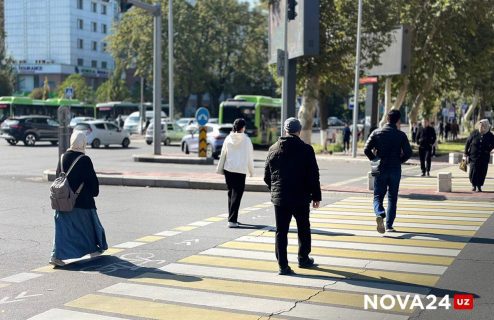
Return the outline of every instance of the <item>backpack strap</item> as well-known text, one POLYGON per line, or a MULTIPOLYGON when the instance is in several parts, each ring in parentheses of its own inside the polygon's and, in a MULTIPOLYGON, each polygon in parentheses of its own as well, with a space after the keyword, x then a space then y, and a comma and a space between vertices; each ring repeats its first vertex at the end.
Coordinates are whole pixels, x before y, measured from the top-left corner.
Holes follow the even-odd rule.
POLYGON ((75 165, 84 155, 83 153, 82 155, 78 156, 71 165, 66 173, 66 175, 67 177, 75 165))

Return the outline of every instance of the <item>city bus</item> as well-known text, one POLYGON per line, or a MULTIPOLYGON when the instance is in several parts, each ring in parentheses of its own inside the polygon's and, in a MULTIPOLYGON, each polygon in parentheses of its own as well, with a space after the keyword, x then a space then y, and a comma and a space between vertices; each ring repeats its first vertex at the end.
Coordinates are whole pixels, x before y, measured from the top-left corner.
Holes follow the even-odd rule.
POLYGON ((220 104, 219 115, 219 124, 233 123, 236 118, 244 118, 246 122, 246 134, 250 137, 253 144, 261 146, 265 146, 270 145, 277 141, 281 130, 281 107, 282 103, 281 99, 262 96, 244 95, 237 95, 232 99, 228 99, 220 104))
POLYGON ((95 113, 95 108, 91 105, 84 104, 77 100, 59 99, 38 100, 27 97, 3 96, 5 97, 0 97, 0 120, 10 116, 37 115, 43 115, 50 116, 57 119, 57 110, 59 106, 70 106, 72 115, 77 117, 77 115, 94 117, 95 113))
MULTIPOLYGON (((139 111, 140 104, 128 102, 113 101, 109 102, 101 103, 96 104, 96 112, 97 118, 111 119, 114 120, 120 115, 125 119, 129 115, 134 112, 139 111)), ((144 103, 145 111, 153 111, 153 104, 149 102, 144 103)), ((168 114, 168 104, 162 104, 162 111, 168 114)))

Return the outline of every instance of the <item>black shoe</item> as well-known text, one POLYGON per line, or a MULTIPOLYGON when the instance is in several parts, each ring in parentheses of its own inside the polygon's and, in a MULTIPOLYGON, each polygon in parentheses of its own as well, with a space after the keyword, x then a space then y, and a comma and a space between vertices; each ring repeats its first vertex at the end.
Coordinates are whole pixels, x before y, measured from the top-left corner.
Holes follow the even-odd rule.
POLYGON ((426 177, 424 176, 426 175, 424 171, 421 176, 424 177, 426 177))
POLYGON ((477 190, 478 192, 482 192, 481 186, 477 186, 477 190))
POLYGON ((472 188, 472 192, 473 190, 475 193, 476 189, 476 186, 473 186, 472 188))
POLYGON ((310 268, 314 266, 314 259, 310 257, 307 257, 309 258, 303 260, 299 260, 298 264, 299 268, 310 268))
POLYGON ((427 174, 428 178, 430 175, 430 173, 428 171, 427 174))
POLYGON ((288 266, 284 267, 280 267, 278 274, 281 275, 289 275, 294 274, 293 270, 288 266))

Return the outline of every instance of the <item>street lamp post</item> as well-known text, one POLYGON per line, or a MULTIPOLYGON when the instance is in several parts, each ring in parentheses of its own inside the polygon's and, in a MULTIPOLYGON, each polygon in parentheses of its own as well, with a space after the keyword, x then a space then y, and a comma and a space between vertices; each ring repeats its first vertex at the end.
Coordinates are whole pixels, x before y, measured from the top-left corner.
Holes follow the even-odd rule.
POLYGON ((169 37, 168 41, 169 57, 169 116, 171 121, 173 122, 174 116, 174 38, 173 15, 173 0, 169 0, 168 26, 168 37, 169 37))
POLYGON ((358 16, 357 37, 356 60, 355 69, 354 96, 353 119, 352 149, 352 157, 357 157, 357 136, 358 138, 357 132, 358 128, 357 126, 359 106, 359 96, 358 98, 359 90, 360 67, 361 53, 361 35, 362 13, 362 0, 359 0, 358 7, 358 16))
POLYGON ((281 136, 285 135, 284 134, 284 127, 283 129, 284 122, 287 118, 288 104, 288 84, 289 68, 288 63, 289 65, 288 46, 288 1, 290 0, 285 0, 284 21, 284 39, 283 43, 284 47, 283 51, 284 55, 283 66, 282 91, 281 129, 281 136))

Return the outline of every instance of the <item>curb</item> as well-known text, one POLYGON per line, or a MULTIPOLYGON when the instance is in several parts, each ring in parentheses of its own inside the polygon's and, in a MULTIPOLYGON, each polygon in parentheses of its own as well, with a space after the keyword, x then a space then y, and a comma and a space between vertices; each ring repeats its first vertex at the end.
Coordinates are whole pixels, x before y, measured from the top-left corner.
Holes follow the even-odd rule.
POLYGON ((214 165, 214 158, 203 158, 181 157, 174 157, 158 155, 133 155, 134 162, 143 162, 162 163, 185 164, 211 165, 214 165))

